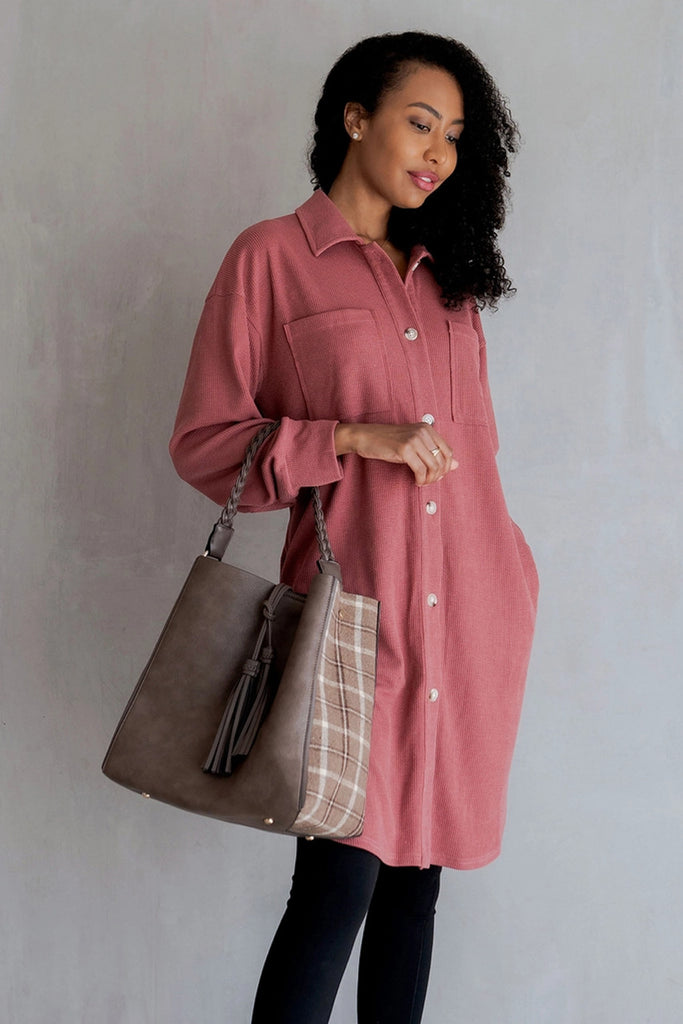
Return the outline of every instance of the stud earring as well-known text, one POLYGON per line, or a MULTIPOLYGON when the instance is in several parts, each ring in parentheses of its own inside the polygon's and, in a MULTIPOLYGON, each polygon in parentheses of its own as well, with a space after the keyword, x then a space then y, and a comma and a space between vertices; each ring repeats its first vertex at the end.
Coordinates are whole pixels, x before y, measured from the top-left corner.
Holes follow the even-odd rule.
POLYGON ((352 135, 352 139, 356 140, 360 139, 358 138, 360 137, 358 132, 353 132, 352 135))

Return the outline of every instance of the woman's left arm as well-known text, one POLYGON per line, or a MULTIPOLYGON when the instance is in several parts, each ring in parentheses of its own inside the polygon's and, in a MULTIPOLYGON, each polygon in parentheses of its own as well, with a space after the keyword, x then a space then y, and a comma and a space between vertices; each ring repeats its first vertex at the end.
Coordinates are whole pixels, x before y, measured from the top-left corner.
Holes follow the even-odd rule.
MULTIPOLYGON (((255 324, 249 319, 244 295, 212 291, 206 301, 196 334, 170 446, 170 453, 177 472, 184 480, 219 504, 226 501, 241 465, 246 447, 259 429, 271 420, 263 416, 257 404, 261 341, 255 324)), ((335 482, 343 477, 342 465, 335 452, 334 433, 338 420, 300 420, 282 416, 280 427, 257 452, 240 504, 243 511, 284 508, 293 504, 301 488, 335 482)))

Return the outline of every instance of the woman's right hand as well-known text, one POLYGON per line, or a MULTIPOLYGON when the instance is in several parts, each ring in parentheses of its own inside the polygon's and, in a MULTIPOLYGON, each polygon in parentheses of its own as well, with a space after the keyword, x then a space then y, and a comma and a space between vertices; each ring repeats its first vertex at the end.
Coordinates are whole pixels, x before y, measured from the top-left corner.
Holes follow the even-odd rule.
POLYGON ((420 486, 436 482, 459 465, 454 459, 452 449, 443 438, 431 425, 422 422, 410 424, 339 423, 335 429, 335 448, 337 455, 353 453, 363 458, 406 464, 414 474, 416 484, 420 486))

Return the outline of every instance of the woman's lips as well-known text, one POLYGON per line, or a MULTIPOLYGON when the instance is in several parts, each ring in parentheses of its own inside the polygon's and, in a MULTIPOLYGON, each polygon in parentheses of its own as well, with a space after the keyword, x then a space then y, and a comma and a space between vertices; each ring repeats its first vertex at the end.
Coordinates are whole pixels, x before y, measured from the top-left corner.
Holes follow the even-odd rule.
POLYGON ((428 192, 434 189, 438 180, 438 176, 432 173, 427 172, 423 173, 417 172, 407 172, 416 186, 421 189, 428 192))

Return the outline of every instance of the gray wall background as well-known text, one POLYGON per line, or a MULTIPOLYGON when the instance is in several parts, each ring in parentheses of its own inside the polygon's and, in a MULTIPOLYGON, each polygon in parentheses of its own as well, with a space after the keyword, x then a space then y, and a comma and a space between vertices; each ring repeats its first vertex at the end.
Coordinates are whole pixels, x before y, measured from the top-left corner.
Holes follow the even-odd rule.
MULTIPOLYGON (((414 1, 150 0, 2 0, 0 35, 0 217, 2 617, 0 735, 0 1018, 10 1024, 190 1024, 246 1021, 260 966, 285 900, 291 867, 291 842, 204 820, 135 797, 101 777, 99 766, 111 733, 173 598, 212 521, 213 506, 177 480, 165 451, 190 345, 205 293, 233 236, 251 221, 290 211, 309 195, 305 151, 314 103, 324 74, 344 46, 369 33, 420 27, 461 37, 483 57, 510 101, 526 141, 513 173, 514 209, 503 242, 519 295, 487 320, 492 383, 502 441, 500 465, 511 510, 534 548, 543 582, 538 627, 511 787, 504 856, 483 871, 445 874, 426 1024, 675 1024, 683 1019, 681 843, 681 477, 681 65, 683 17, 677 2, 437 0, 417 13, 414 1)), ((283 518, 241 517, 240 557, 275 573, 283 518)), ((354 976, 349 970, 338 999, 334 1024, 354 1021, 354 976)))

